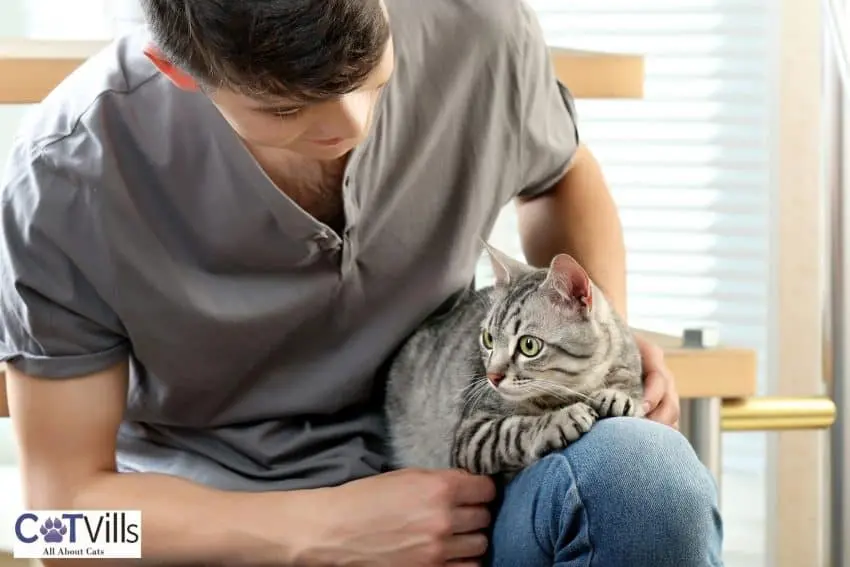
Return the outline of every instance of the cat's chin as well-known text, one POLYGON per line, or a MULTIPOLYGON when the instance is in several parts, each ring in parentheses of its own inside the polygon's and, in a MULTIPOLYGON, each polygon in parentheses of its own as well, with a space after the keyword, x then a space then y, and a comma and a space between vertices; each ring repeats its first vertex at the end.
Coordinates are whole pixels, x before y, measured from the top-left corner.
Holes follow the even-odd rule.
POLYGON ((498 392, 502 400, 507 403, 515 405, 523 404, 532 400, 536 397, 530 395, 517 392, 513 392, 508 390, 500 389, 498 392))

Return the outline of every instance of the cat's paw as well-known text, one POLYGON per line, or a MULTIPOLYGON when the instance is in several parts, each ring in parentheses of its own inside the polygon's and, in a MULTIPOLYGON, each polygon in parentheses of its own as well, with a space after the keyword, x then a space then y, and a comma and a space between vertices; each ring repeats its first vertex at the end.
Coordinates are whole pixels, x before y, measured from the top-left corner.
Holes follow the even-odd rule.
POLYGON ((563 449, 579 439, 582 435, 588 432, 599 417, 598 413, 594 408, 587 404, 580 402, 563 408, 553 413, 546 426, 542 430, 539 435, 534 453, 537 459, 551 452, 563 449))
POLYGON ((640 416, 641 410, 641 404, 626 393, 618 390, 608 389, 604 389, 594 393, 591 397, 591 402, 601 418, 612 417, 635 417, 640 416))
POLYGON ((584 403, 575 403, 558 411, 559 416, 555 420, 560 423, 562 428, 570 423, 574 425, 578 433, 583 434, 588 432, 599 417, 598 411, 589 405, 584 403))

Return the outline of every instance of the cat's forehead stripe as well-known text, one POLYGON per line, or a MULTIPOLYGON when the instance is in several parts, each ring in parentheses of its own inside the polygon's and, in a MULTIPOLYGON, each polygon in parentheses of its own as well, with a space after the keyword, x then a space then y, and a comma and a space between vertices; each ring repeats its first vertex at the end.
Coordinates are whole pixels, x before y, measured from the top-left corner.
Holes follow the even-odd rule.
POLYGON ((528 297, 536 290, 538 283, 536 278, 529 278, 524 281, 520 281, 515 288, 512 289, 500 307, 498 314, 493 318, 501 327, 508 321, 518 316, 528 297))

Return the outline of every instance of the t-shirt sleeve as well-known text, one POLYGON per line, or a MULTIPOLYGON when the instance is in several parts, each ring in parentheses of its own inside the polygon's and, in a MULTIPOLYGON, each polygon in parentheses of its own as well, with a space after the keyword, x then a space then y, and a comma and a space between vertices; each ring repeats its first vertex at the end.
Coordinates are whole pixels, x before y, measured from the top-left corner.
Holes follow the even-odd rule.
POLYGON ((126 358, 129 350, 119 319, 102 299, 81 268, 83 253, 99 254, 103 244, 91 240, 93 232, 85 216, 89 195, 65 179, 56 168, 18 148, 12 154, 0 185, 0 327, 0 359, 25 373, 46 378, 64 378, 89 374, 106 368, 126 358))
POLYGON ((579 137, 574 99, 567 87, 559 81, 555 74, 550 52, 535 12, 524 2, 518 2, 521 8, 517 44, 517 62, 519 117, 520 182, 519 195, 523 197, 536 196, 552 188, 555 183, 563 177, 578 147, 579 137))

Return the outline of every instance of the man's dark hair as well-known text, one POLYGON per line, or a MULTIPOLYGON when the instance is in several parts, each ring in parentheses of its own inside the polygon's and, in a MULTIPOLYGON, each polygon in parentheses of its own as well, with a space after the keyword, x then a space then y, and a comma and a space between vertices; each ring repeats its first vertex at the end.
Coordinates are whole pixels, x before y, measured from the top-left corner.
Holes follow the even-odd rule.
POLYGON ((280 96, 304 102, 322 100, 344 94, 359 87, 381 60, 389 35, 389 24, 380 0, 141 0, 147 23, 157 46, 170 61, 206 88, 224 87, 248 95, 280 96))

